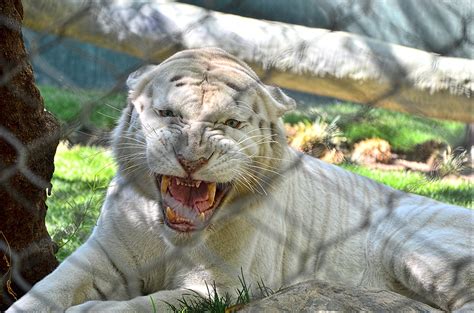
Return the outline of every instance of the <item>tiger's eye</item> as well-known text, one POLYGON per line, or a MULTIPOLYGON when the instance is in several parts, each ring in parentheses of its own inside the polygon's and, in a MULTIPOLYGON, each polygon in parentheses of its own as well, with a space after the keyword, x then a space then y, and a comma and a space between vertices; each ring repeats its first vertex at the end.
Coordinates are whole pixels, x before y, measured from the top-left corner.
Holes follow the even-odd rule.
POLYGON ((228 120, 227 120, 224 124, 230 127, 235 128, 239 128, 241 124, 241 122, 234 119, 230 119, 228 120))
POLYGON ((174 117, 176 116, 174 112, 170 110, 158 110, 159 115, 163 117, 174 117))

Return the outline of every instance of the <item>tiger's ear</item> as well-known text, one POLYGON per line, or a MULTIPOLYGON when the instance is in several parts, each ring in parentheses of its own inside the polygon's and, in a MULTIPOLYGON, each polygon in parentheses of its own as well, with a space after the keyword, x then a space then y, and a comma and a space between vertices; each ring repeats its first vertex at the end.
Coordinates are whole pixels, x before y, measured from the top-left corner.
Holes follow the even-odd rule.
POLYGON ((281 89, 277 87, 271 86, 266 86, 266 90, 267 90, 270 96, 272 104, 276 108, 276 112, 277 116, 281 116, 285 113, 296 108, 296 104, 295 100, 291 98, 281 91, 281 89))
POLYGON ((156 65, 145 65, 133 72, 129 75, 126 81, 127 86, 130 91, 135 90, 139 83, 142 79, 144 77, 148 74, 154 69, 156 68, 156 65))

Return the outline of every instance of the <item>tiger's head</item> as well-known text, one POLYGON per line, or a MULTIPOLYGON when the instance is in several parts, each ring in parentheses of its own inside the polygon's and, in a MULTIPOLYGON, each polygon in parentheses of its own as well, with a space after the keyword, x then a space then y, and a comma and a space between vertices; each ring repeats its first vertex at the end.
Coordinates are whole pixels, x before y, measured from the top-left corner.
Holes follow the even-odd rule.
POLYGON ((250 67, 235 57, 220 49, 208 48, 178 52, 159 65, 143 67, 129 76, 127 83, 129 90, 128 103, 114 136, 114 150, 121 174, 143 195, 158 202, 165 227, 164 235, 167 240, 175 244, 188 242, 193 238, 200 238, 210 226, 220 222, 227 208, 238 210, 239 205, 231 205, 250 194, 265 194, 270 186, 272 177, 277 173, 286 144, 286 140, 280 116, 295 106, 295 102, 277 88, 264 85, 250 67))

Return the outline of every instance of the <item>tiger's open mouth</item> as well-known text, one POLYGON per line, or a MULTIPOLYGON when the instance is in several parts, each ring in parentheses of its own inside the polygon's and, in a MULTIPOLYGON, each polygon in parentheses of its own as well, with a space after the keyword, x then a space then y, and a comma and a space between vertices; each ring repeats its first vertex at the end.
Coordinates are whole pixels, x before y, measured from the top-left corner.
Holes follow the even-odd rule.
POLYGON ((202 229, 206 226, 220 204, 225 195, 229 191, 230 184, 226 183, 207 182, 203 181, 187 179, 172 176, 160 175, 155 175, 157 185, 161 193, 162 199, 162 206, 164 221, 166 225, 178 232, 188 232, 202 229))

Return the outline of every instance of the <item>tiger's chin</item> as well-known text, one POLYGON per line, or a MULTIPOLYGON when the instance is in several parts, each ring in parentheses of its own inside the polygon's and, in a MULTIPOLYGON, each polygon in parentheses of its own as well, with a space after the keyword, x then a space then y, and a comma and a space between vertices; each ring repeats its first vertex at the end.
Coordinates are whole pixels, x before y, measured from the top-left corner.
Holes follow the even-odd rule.
POLYGON ((173 243, 185 241, 187 243, 202 236, 202 233, 211 225, 211 221, 216 212, 219 210, 231 188, 231 183, 220 183, 188 179, 179 177, 155 174, 156 185, 161 196, 161 207, 163 219, 168 235, 174 238, 173 243))

